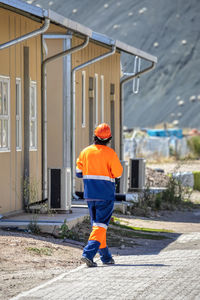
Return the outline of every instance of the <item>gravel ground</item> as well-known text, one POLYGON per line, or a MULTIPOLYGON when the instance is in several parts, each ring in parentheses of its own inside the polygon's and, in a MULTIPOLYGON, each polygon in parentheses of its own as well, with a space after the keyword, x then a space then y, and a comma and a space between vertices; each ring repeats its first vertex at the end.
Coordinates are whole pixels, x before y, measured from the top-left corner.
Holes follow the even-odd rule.
POLYGON ((68 270, 75 268, 80 265, 80 257, 83 249, 70 246, 57 239, 44 237, 35 236, 27 233, 6 231, 0 229, 0 299, 8 299, 22 291, 35 286, 46 280, 50 279, 59 274, 68 270))
POLYGON ((200 171, 200 160, 192 160, 188 161, 182 161, 170 163, 152 163, 154 164, 149 163, 146 165, 152 169, 160 169, 164 170, 165 174, 169 173, 178 172, 185 172, 200 171))

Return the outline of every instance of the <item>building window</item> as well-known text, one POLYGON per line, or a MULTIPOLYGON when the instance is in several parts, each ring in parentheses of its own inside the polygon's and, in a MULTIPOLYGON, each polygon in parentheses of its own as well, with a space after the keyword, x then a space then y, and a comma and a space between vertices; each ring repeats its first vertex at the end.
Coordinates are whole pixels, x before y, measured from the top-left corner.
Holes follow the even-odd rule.
POLYGON ((16 79, 16 148, 17 150, 21 150, 22 145, 22 141, 21 124, 21 114, 22 116, 21 109, 21 81, 20 79, 16 79))
POLYGON ((85 127, 86 125, 85 119, 85 115, 86 103, 85 105, 86 97, 85 93, 86 89, 85 87, 86 81, 86 75, 85 71, 82 71, 82 127, 85 127))
POLYGON ((92 144, 93 142, 93 135, 95 124, 95 111, 94 94, 94 79, 93 77, 89 77, 89 89, 88 93, 89 99, 89 144, 92 144))
POLYGON ((30 92, 30 149, 32 150, 36 150, 37 148, 37 89, 36 82, 31 81, 30 92))
POLYGON ((95 100, 95 127, 97 127, 98 123, 98 74, 95 74, 95 85, 94 89, 95 88, 94 92, 95 100))
POLYGON ((115 98, 115 86, 114 84, 110 84, 110 116, 111 130, 113 138, 112 138, 111 142, 111 146, 114 150, 115 148, 115 137, 114 139, 115 135, 115 100, 114 102, 115 98))
POLYGON ((105 76, 101 75, 100 88, 100 92, 101 92, 100 96, 101 102, 101 123, 105 122, 104 121, 104 77, 105 76))
POLYGON ((2 151, 9 150, 10 144, 10 82, 9 78, 5 77, 0 77, 0 151, 2 151))
MULTIPOLYGON (((116 85, 112 84, 110 86, 110 95, 115 95, 115 86, 116 85)), ((113 98, 113 100, 114 100, 114 99, 113 98)))

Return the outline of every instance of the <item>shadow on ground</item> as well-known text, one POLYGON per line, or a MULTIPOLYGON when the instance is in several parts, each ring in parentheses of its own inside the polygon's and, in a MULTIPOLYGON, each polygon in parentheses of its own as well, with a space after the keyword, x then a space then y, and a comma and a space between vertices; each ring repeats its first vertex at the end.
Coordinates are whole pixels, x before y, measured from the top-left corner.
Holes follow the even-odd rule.
POLYGON ((169 222, 173 222, 192 223, 200 223, 200 206, 198 205, 196 205, 196 209, 191 210, 179 211, 164 211, 159 214, 159 217, 152 219, 155 220, 169 222))
POLYGON ((172 243, 176 241, 181 234, 175 233, 171 233, 166 235, 166 239, 159 240, 145 239, 140 239, 134 240, 134 244, 135 243, 132 247, 128 246, 123 246, 123 241, 121 246, 119 247, 110 247, 112 254, 117 255, 155 255, 159 253, 166 248, 172 243))

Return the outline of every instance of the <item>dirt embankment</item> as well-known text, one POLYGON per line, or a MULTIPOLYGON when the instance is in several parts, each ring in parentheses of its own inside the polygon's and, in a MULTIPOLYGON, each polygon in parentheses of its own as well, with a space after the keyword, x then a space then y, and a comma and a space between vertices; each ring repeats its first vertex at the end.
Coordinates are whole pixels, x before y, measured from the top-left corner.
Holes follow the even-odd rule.
POLYGON ((0 299, 6 300, 22 291, 26 290, 40 284, 44 281, 50 279, 59 274, 80 265, 80 257, 82 252, 82 248, 77 248, 67 245, 61 241, 56 239, 36 236, 20 232, 5 231, 0 229, 0 299))

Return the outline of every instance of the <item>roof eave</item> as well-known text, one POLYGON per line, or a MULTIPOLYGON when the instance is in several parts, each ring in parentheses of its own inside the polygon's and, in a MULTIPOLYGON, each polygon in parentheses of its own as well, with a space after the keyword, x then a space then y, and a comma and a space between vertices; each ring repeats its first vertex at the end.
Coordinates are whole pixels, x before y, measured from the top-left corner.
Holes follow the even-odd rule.
POLYGON ((0 0, 0 5, 1 3, 3 4, 19 10, 21 10, 25 12, 41 18, 47 17, 47 12, 46 10, 39 7, 28 4, 25 2, 24 2, 17 0, 0 0))
POLYGON ((92 35, 92 30, 87 27, 86 27, 59 14, 51 10, 46 10, 40 7, 35 6, 27 3, 20 0, 0 0, 0 5, 1 3, 4 5, 21 11, 24 13, 30 14, 36 17, 38 17, 42 19, 47 18, 49 18, 51 22, 67 28, 68 29, 78 33, 84 36, 88 36, 91 37, 92 35))
POLYGON ((103 34, 96 32, 93 31, 92 33, 92 37, 91 37, 94 41, 105 44, 105 45, 110 46, 115 45, 115 40, 114 40, 111 38, 103 34))
POLYGON ((76 22, 69 19, 51 10, 48 10, 48 18, 53 22, 57 24, 65 27, 69 29, 70 30, 77 32, 82 35, 91 37, 92 35, 92 30, 89 28, 76 22))
POLYGON ((116 45, 117 50, 121 52, 123 52, 136 56, 140 57, 148 61, 150 61, 156 63, 157 63, 157 57, 154 56, 141 50, 129 45, 118 40, 114 40, 107 36, 103 34, 96 32, 92 32, 92 39, 97 42, 102 43, 108 46, 116 45))
POLYGON ((157 57, 154 56, 150 54, 139 49, 124 43, 118 40, 116 40, 116 46, 118 50, 119 48, 119 50, 127 53, 130 54, 137 56, 146 60, 149 61, 156 63, 157 63, 157 57))

